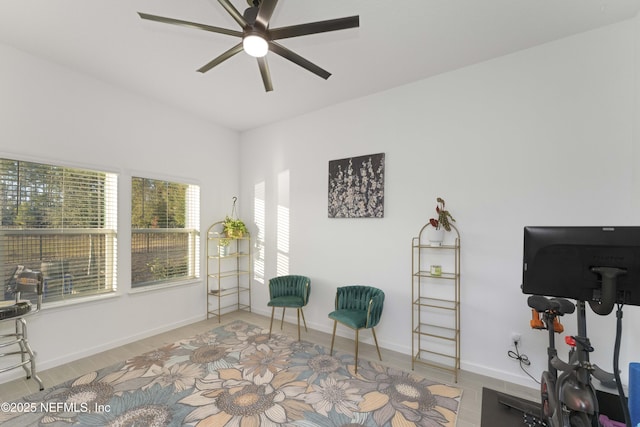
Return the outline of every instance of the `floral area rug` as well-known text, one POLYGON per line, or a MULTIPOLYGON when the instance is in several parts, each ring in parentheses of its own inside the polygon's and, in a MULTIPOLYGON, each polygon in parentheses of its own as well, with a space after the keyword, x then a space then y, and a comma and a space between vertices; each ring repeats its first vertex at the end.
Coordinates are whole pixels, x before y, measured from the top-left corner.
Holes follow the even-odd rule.
POLYGON ((372 362, 361 360, 356 375, 353 355, 339 352, 329 355, 329 350, 319 345, 278 334, 268 337, 268 331, 240 320, 203 334, 171 344, 107 368, 89 373, 78 378, 11 403, 0 414, 0 425, 5 426, 139 426, 168 426, 259 427, 283 426, 292 427, 366 427, 455 426, 462 390, 372 362))

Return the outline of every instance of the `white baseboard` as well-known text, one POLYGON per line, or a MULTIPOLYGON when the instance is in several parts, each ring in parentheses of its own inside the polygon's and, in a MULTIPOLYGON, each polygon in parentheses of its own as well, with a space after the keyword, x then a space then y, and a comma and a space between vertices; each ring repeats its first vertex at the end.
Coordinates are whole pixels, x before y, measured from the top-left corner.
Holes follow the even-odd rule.
POLYGON ((461 359, 461 369, 466 371, 511 383, 538 390, 539 386, 534 380, 525 374, 517 375, 510 372, 489 368, 485 366, 467 362, 461 359))
MULTIPOLYGON (((315 330, 326 333, 330 335, 333 333, 333 321, 327 317, 327 322, 320 323, 307 321, 307 326, 315 330)), ((378 336, 379 347, 398 352, 403 354, 410 355, 412 350, 407 346, 400 346, 382 342, 378 336)), ((353 332, 350 328, 345 330, 339 327, 336 332, 336 335, 345 338, 354 339, 353 332)), ((371 334, 361 333, 360 336, 360 343, 375 345, 374 341, 371 334)), ((252 308, 252 312, 270 318, 271 316, 271 308, 266 309, 268 310, 252 308)), ((285 321, 293 324, 297 324, 297 316, 294 314, 291 315, 285 314, 285 321)), ((274 319, 274 329, 277 321, 278 324, 282 318, 281 311, 279 317, 277 310, 274 319)), ((330 342, 322 344, 330 347, 330 342)), ((287 312, 296 313, 292 309, 287 312)))
MULTIPOLYGON (((124 337, 76 352, 67 354, 61 357, 44 361, 37 358, 37 348, 33 348, 36 355, 37 372, 39 372, 81 359, 90 356, 124 345, 140 340, 184 326, 201 321, 206 319, 206 315, 198 315, 173 323, 163 325, 156 328, 144 331, 140 333, 124 337)), ((25 371, 22 369, 14 369, 0 374, 0 384, 25 377, 25 371)))
MULTIPOLYGON (((492 369, 485 366, 466 362, 461 359, 461 369, 463 370, 497 379, 537 390, 538 385, 529 377, 524 374, 518 375, 505 371, 492 369)), ((384 342, 379 339, 379 344, 381 348, 385 348, 411 357, 411 350, 410 346, 395 345, 384 342)), ((307 326, 314 329, 331 335, 333 322, 329 320, 325 323, 307 322, 307 326)), ((271 309, 266 309, 252 307, 252 312, 271 318, 271 309)), ((293 314, 291 315, 285 314, 285 322, 296 324, 298 318, 293 314)), ((365 333, 360 335, 362 343, 375 344, 371 336, 367 337, 365 333)), ((353 336, 348 334, 351 330, 341 331, 339 328, 336 334, 344 338, 349 338, 353 339, 353 336)), ((281 316, 277 312, 274 318, 274 329, 280 321, 281 316)), ((319 344, 330 346, 330 342, 319 344)), ((409 365, 406 369, 412 369, 409 365)), ((290 310, 291 314, 296 311, 290 310)))

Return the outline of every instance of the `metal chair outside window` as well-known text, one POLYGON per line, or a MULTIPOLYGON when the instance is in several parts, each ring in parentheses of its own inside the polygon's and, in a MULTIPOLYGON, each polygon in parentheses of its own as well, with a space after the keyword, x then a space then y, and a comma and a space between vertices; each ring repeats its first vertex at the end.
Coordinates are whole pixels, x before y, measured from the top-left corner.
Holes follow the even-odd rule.
POLYGON ((305 327, 305 331, 307 331, 306 321, 304 317, 303 308, 309 302, 310 286, 310 280, 308 277, 299 275, 288 275, 275 277, 269 280, 269 286, 270 300, 268 304, 272 309, 269 337, 271 336, 273 320, 276 307, 282 307, 283 310, 281 324, 282 330, 284 318, 286 308, 297 308, 298 340, 300 340, 300 318, 301 314, 305 327))
POLYGON ((358 360, 358 354, 359 332, 362 329, 371 329, 379 358, 382 360, 374 327, 379 323, 383 309, 385 295, 383 291, 374 287, 358 285, 350 285, 352 286, 338 287, 335 302, 335 311, 329 313, 328 317, 334 320, 333 331, 331 345, 331 355, 333 352, 337 323, 339 322, 350 328, 355 330, 355 371, 357 374, 358 360))

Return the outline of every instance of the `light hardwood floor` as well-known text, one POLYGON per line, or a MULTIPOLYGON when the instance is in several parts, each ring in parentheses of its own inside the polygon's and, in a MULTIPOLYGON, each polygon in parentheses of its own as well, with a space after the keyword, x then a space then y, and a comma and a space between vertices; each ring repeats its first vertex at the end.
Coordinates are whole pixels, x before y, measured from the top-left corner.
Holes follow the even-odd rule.
MULTIPOLYGON (((116 348, 54 368, 37 372, 47 388, 92 371, 120 362, 129 358, 193 335, 211 330, 220 325, 216 319, 210 319, 179 328, 116 348)), ((482 386, 487 387, 532 400, 539 400, 537 389, 529 388, 488 377, 460 370, 456 384, 452 373, 416 364, 415 372, 423 377, 461 388, 463 392, 457 425, 459 427, 480 426, 482 386)), ((17 379, 0 385, 0 402, 8 402, 38 391, 37 383, 33 380, 17 379)), ((407 371, 411 370, 411 356, 381 348, 383 364, 407 371)), ((222 325, 239 319, 268 328, 270 318, 242 311, 227 314, 222 317, 222 325)), ((311 329, 307 332, 302 328, 302 339, 330 347, 331 335, 311 329)), ((335 349, 352 353, 354 344, 352 339, 336 337, 335 349)), ((374 345, 360 344, 359 357, 378 360, 374 345)), ((295 324, 285 322, 284 329, 287 334, 297 337, 297 328, 295 324)), ((274 331, 279 330, 281 323, 274 320, 274 331)), ((38 343, 31 343, 36 353, 38 343)), ((368 331, 362 331, 365 338, 368 331)))

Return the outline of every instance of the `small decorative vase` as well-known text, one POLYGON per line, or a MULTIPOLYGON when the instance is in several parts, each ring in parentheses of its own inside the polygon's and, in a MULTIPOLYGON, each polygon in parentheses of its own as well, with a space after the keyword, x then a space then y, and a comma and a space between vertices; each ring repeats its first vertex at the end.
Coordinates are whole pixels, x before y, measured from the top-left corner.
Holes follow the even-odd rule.
POLYGON ((444 240, 444 236, 445 232, 444 228, 436 228, 430 227, 427 231, 427 237, 429 241, 431 246, 442 246, 442 244, 444 240))
POLYGON ((430 268, 430 274, 433 276, 438 277, 442 275, 442 269, 441 265, 431 265, 430 268))
POLYGON ((219 247, 218 245, 219 252, 219 256, 223 257, 228 256, 229 252, 229 246, 227 245, 223 245, 225 246, 220 245, 219 247))

